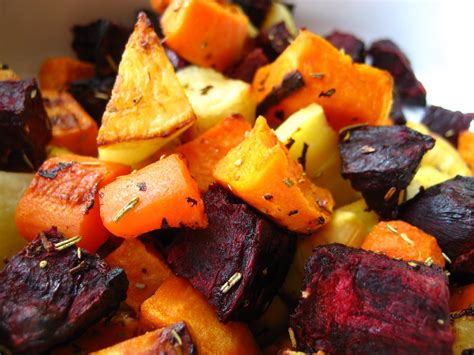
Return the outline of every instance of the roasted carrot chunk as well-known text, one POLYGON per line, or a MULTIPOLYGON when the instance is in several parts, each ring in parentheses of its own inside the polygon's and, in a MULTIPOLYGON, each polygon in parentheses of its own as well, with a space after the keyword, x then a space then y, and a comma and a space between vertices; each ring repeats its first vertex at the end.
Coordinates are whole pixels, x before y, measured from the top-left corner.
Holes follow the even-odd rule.
POLYGON ((266 116, 272 126, 280 124, 282 120, 302 108, 312 103, 316 103, 322 106, 330 124, 336 131, 346 126, 361 123, 366 123, 374 125, 389 123, 388 118, 391 105, 393 81, 389 73, 364 64, 353 63, 350 56, 343 54, 324 39, 304 29, 295 40, 278 58, 275 62, 258 70, 253 82, 258 104, 257 112, 266 116))
POLYGON ((471 307, 474 303, 474 284, 470 284, 465 286, 453 289, 451 289, 449 305, 450 307, 450 312, 454 312, 463 310, 471 307))
POLYGON ((239 60, 246 40, 248 36, 248 30, 249 20, 236 6, 213 0, 172 0, 162 17, 161 23, 166 39, 166 44, 179 54, 183 58, 194 64, 205 67, 213 67, 219 70, 224 70, 239 60))
POLYGON ((392 258, 400 259, 408 261, 413 261, 424 262, 429 265, 433 263, 445 267, 445 260, 438 244, 436 238, 405 222, 401 221, 388 221, 378 223, 367 236, 361 247, 363 249, 382 253, 392 258))
POLYGON ((69 83, 78 80, 92 78, 95 74, 95 68, 93 64, 84 62, 68 57, 54 57, 46 60, 42 63, 39 74, 39 78, 41 89, 48 90, 62 90, 67 88, 69 83))
POLYGON ((140 310, 140 322, 146 327, 164 327, 182 320, 185 322, 197 348, 199 354, 259 354, 258 348, 249 329, 242 323, 230 322, 225 324, 220 322, 214 309, 207 302, 203 295, 196 290, 184 279, 176 277, 169 277, 152 297, 145 301, 140 310))
POLYGON ((458 141, 458 149, 461 156, 464 160, 469 166, 474 175, 474 132, 465 131, 460 133, 458 141))
POLYGON ((251 125, 241 116, 231 116, 195 139, 177 148, 176 152, 183 154, 188 161, 190 173, 196 181, 201 191, 207 191, 208 187, 214 180, 212 176, 212 171, 219 160, 227 154, 229 150, 241 143, 245 136, 245 132, 251 130, 251 125))
POLYGON ((49 143, 54 146, 63 147, 76 154, 90 156, 97 156, 97 147, 96 140, 98 132, 98 128, 97 124, 72 96, 66 92, 54 90, 43 90, 42 93, 46 110, 51 122, 53 138, 49 143))
POLYGON ((184 161, 178 155, 173 154, 134 173, 123 177, 108 185, 100 191, 101 216, 106 228, 115 235, 127 238, 133 238, 150 231, 162 228, 187 226, 193 228, 206 228, 207 220, 204 210, 204 205, 199 192, 197 184, 192 178, 184 161))
POLYGON ((111 182, 117 177, 130 172, 130 168, 124 165, 99 161, 94 158, 84 157, 73 155, 68 155, 60 157, 52 158, 41 165, 32 182, 19 202, 16 211, 16 225, 21 236, 28 240, 33 240, 37 234, 53 226, 57 226, 60 232, 67 237, 82 236, 82 240, 77 245, 93 252, 106 241, 110 233, 104 228, 100 217, 98 192, 100 188, 111 182))
POLYGON ((126 272, 129 282, 126 303, 136 311, 138 312, 140 305, 148 298, 153 295, 157 288, 172 274, 166 263, 158 252, 153 249, 151 245, 144 244, 141 240, 135 239, 129 239, 124 241, 121 245, 106 258, 107 263, 113 267, 120 267, 126 272))
POLYGON ((291 231, 308 234, 313 232, 329 222, 334 204, 333 198, 328 190, 315 186, 309 179, 305 178, 302 166, 289 157, 288 149, 281 143, 267 124, 265 118, 259 116, 254 127, 240 145, 232 149, 222 160, 218 162, 213 172, 213 176, 219 184, 229 189, 236 195, 261 212, 267 215, 277 223, 291 231))

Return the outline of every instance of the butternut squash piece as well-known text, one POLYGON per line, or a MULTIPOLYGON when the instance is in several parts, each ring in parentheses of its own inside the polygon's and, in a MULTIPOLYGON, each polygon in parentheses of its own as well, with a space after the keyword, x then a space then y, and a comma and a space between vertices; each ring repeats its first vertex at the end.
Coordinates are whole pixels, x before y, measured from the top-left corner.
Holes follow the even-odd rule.
POLYGON ((265 115, 272 126, 277 126, 282 120, 302 108, 312 103, 316 103, 322 106, 327 117, 329 124, 337 131, 346 126, 361 123, 366 123, 374 125, 388 124, 388 117, 391 106, 392 98, 393 79, 389 73, 364 64, 354 64, 349 56, 342 53, 324 39, 306 30, 302 30, 295 40, 280 56, 275 62, 259 69, 254 79, 253 85, 258 104, 256 113, 265 115), (275 100, 274 89, 280 86, 288 75, 298 72, 304 83, 301 88, 287 92, 283 100, 275 100))
POLYGON ((144 326, 153 327, 164 327, 182 320, 185 322, 197 348, 199 354, 219 354, 223 355, 258 354, 259 350, 251 333, 245 324, 241 323, 231 322, 225 324, 220 322, 214 309, 207 302, 204 296, 194 289, 189 282, 184 279, 176 277, 169 277, 162 285, 153 296, 144 302, 140 310, 140 321, 144 326))
POLYGON ((212 176, 212 172, 216 164, 220 160, 227 154, 229 150, 241 143, 245 137, 245 133, 251 130, 251 126, 242 116, 232 116, 225 119, 220 123, 197 138, 177 148, 176 152, 184 155, 188 162, 190 173, 196 181, 201 191, 207 191, 208 187, 214 180, 212 176))
POLYGON ((471 169, 471 173, 474 174, 474 132, 466 131, 460 133, 458 143, 458 149, 461 156, 471 169))
POLYGON ((168 6, 170 2, 170 0, 150 0, 150 5, 154 11, 160 14, 164 12, 168 6))
POLYGON ((104 227, 100 218, 98 190, 112 181, 117 177, 130 172, 130 168, 124 165, 99 161, 98 159, 73 155, 67 155, 61 157, 51 158, 44 162, 34 177, 30 185, 17 205, 15 218, 18 231, 26 240, 33 240, 37 234, 54 226, 58 227, 59 231, 66 237, 83 236, 78 245, 93 253, 106 241, 110 234, 104 227))
POLYGON ((450 290, 450 299, 449 304, 450 308, 450 312, 455 312, 470 308, 474 305, 474 284, 470 284, 462 287, 456 288, 450 290))
POLYGON ((65 148, 76 154, 90 156, 97 156, 97 146, 96 141, 98 132, 98 128, 97 124, 72 96, 65 91, 49 90, 43 90, 42 93, 46 110, 51 122, 53 139, 49 142, 52 145, 65 148))
POLYGON ((68 57, 57 57, 53 58, 49 58, 42 63, 39 74, 40 85, 42 90, 65 90, 72 81, 92 78, 95 74, 95 68, 93 64, 84 62, 68 57))
POLYGON ((144 244, 141 240, 135 239, 127 239, 118 248, 105 258, 110 267, 120 267, 126 272, 129 283, 129 287, 127 293, 127 298, 125 302, 138 313, 140 305, 148 298, 152 296, 158 288, 172 273, 166 263, 158 252, 154 250, 152 246, 144 244))
POLYGON ((174 154, 131 174, 118 179, 100 191, 100 213, 105 227, 114 235, 126 238, 133 238, 156 229, 172 227, 176 228, 184 226, 192 228, 205 228, 207 224, 207 218, 204 211, 204 204, 200 196, 197 184, 192 178, 184 161, 178 155, 174 154))
POLYGON ((258 210, 267 215, 277 223, 291 231, 305 234, 312 233, 330 221, 334 201, 329 191, 314 185, 305 177, 301 165, 290 158, 287 148, 281 143, 267 124, 265 118, 259 116, 254 127, 240 145, 232 149, 215 167, 213 175, 217 182, 228 189, 258 210))
POLYGON ((240 59, 248 35, 249 20, 236 6, 212 0, 172 0, 161 19, 161 23, 166 40, 166 44, 182 57, 192 63, 204 67, 213 67, 221 72, 240 59))
POLYGON ((133 165, 149 157, 192 125, 196 119, 194 113, 182 87, 179 82, 150 21, 144 13, 140 13, 134 30, 126 46, 118 72, 118 76, 113 89, 111 97, 103 117, 97 140, 101 159, 133 165))

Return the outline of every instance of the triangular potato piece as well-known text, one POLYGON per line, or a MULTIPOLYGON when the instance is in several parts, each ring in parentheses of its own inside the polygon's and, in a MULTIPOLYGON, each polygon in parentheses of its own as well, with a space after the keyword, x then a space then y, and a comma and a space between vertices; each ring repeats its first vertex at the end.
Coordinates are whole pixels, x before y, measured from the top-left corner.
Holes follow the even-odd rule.
POLYGON ((182 87, 177 78, 172 65, 169 61, 163 49, 150 21, 144 13, 140 13, 133 32, 127 44, 119 67, 118 74, 112 93, 111 98, 104 113, 97 140, 101 159, 133 165, 147 158, 184 131, 191 126, 196 119, 195 115, 182 87))

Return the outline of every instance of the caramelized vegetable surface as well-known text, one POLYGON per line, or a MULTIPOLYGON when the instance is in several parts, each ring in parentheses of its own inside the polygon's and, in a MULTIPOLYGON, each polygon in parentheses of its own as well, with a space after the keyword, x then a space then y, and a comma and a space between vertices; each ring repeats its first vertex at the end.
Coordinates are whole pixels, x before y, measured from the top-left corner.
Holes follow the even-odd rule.
POLYGON ((63 90, 67 88, 70 83, 76 80, 87 79, 92 78, 95 73, 95 69, 92 64, 84 62, 68 57, 56 57, 48 59, 42 63, 39 74, 39 78, 41 89, 48 90, 63 90))

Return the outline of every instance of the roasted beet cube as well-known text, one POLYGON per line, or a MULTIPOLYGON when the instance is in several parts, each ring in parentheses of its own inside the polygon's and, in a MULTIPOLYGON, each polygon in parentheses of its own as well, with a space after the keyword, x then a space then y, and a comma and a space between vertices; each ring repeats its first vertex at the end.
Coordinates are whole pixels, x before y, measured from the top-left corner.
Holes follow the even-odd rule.
POLYGON ((450 270, 452 275, 451 280, 459 284, 465 284, 474 283, 474 248, 469 251, 457 257, 454 262, 450 267, 450 270))
POLYGON ((73 238, 67 240, 53 227, 51 230, 42 233, 23 250, 11 258, 0 275, 0 344, 17 353, 40 353, 81 333, 94 323, 114 312, 125 298, 128 285, 127 277, 122 269, 116 268, 112 269, 101 259, 75 247, 73 238))
POLYGON ((34 80, 20 80, 16 81, 0 81, 0 170, 15 171, 33 171, 37 169, 46 158, 46 147, 52 136, 50 122, 44 107, 43 102, 38 86, 34 80))
POLYGON ((442 136, 455 146, 457 146, 458 142, 459 133, 469 129, 471 121, 474 119, 474 114, 464 114, 458 111, 452 111, 436 106, 430 106, 426 111, 422 121, 430 130, 442 136))
POLYGON ((332 45, 341 50, 344 50, 345 53, 351 57, 354 62, 360 63, 364 63, 366 54, 364 42, 355 36, 351 34, 337 31, 335 31, 330 34, 325 36, 325 39, 331 43, 332 45))
POLYGON ((353 188, 362 193, 367 203, 368 207, 376 212, 384 219, 395 219, 398 211, 399 198, 403 198, 402 192, 408 185, 415 174, 423 155, 434 146, 434 139, 429 136, 423 135, 405 126, 362 126, 342 132, 339 146, 342 162, 342 177, 350 180, 353 188))
POLYGON ((421 82, 417 80, 409 60, 399 47, 392 40, 379 40, 372 44, 368 52, 372 59, 372 65, 378 68, 384 69, 391 73, 395 81, 395 85, 399 92, 402 102, 415 105, 424 106, 426 105, 426 91, 421 82))
POLYGON ((452 179, 431 187, 421 192, 401 206, 399 218, 413 225, 434 236, 437 240, 441 248, 453 262, 456 261, 457 257, 474 249, 474 177, 458 176, 452 179))
POLYGON ((391 110, 389 116, 393 123, 397 125, 405 125, 407 121, 403 112, 401 100, 399 95, 397 91, 395 89, 393 92, 393 98, 391 110))
POLYGON ((124 49, 131 31, 125 27, 100 18, 99 20, 84 26, 78 25, 74 26, 72 30, 74 36, 72 46, 79 59, 95 63, 97 75, 103 77, 113 75, 117 73, 117 69, 124 49))
POLYGON ((436 266, 429 267, 418 263, 397 261, 386 256, 348 247, 338 244, 332 244, 316 248, 306 265, 302 294, 296 309, 290 318, 290 326, 295 335, 298 351, 315 352, 321 350, 329 354, 408 354, 412 353, 427 354, 449 354, 454 339, 449 327, 449 310, 448 306, 449 294, 447 279, 442 269, 436 266))
POLYGON ((260 67, 267 65, 269 61, 264 52, 261 48, 255 48, 240 61, 228 74, 229 77, 237 79, 244 81, 248 83, 252 83, 255 74, 260 67))
POLYGON ((115 76, 104 78, 95 77, 90 79, 75 81, 71 83, 68 90, 87 112, 100 126, 102 117, 111 94, 115 80, 115 76))
POLYGON ((254 25, 258 27, 261 25, 272 5, 273 0, 232 0, 232 2, 239 5, 249 18, 254 25))
POLYGON ((267 307, 284 280, 295 249, 295 237, 280 229, 259 214, 245 203, 231 195, 217 185, 211 185, 204 197, 209 224, 207 229, 198 231, 184 230, 178 233, 175 240, 168 253, 168 262, 175 273, 188 279, 194 287, 200 291, 215 308, 220 319, 225 322, 230 320, 245 321, 256 319, 267 307))
POLYGON ((268 58, 272 61, 274 60, 289 46, 293 39, 293 37, 289 31, 284 21, 276 24, 267 30, 260 33, 255 40, 256 46, 262 48, 268 58))

